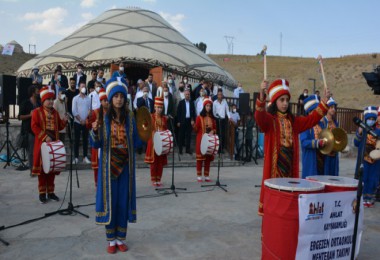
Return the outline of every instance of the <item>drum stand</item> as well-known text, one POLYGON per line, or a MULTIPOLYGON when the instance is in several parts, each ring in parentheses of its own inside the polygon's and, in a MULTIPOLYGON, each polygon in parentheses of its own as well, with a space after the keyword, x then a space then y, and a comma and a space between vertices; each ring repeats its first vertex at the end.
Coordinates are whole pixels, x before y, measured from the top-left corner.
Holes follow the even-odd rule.
POLYGON ((9 139, 9 126, 10 124, 8 120, 7 119, 5 123, 6 127, 6 140, 0 149, 0 154, 6 145, 7 156, 6 154, 6 160, 2 159, 0 159, 0 161, 6 162, 6 163, 3 168, 5 169, 8 166, 10 166, 10 164, 14 158, 16 158, 21 162, 21 166, 25 169, 27 168, 23 161, 19 155, 9 139), (11 148, 13 152, 11 155, 11 148))
MULTIPOLYGON (((174 194, 177 198, 178 196, 178 192, 177 194, 176 190, 188 190, 185 188, 176 188, 174 184, 174 163, 174 157, 175 159, 174 152, 174 145, 173 145, 172 160, 172 180, 170 188, 156 188, 156 191, 169 191, 169 194, 174 194)), ((172 135, 173 133, 173 144, 175 143, 178 149, 178 143, 176 140, 176 136, 174 132, 173 122, 173 118, 170 117, 170 120, 171 126, 173 130, 172 135)), ((179 161, 181 161, 179 153, 178 154, 179 161)))
MULTIPOLYGON (((226 192, 227 192, 227 189, 225 188, 224 187, 228 186, 220 183, 220 172, 221 154, 221 149, 219 149, 218 156, 218 168, 217 179, 215 184, 205 185, 201 185, 201 187, 218 187, 226 192)), ((218 118, 218 121, 219 129, 221 129, 220 121, 220 117, 216 117, 218 118)), ((220 139, 224 138, 222 137, 224 136, 220 135, 220 139)))
MULTIPOLYGON (((73 133, 71 126, 69 121, 69 125, 70 135, 69 134, 70 142, 70 153, 71 151, 70 158, 70 168, 69 173, 70 189, 69 194, 70 192, 68 206, 66 209, 60 209, 56 211, 44 214, 47 217, 57 214, 64 215, 72 215, 75 213, 77 213, 87 218, 89 218, 89 216, 81 212, 76 209, 78 206, 73 206, 72 199, 72 181, 73 175, 72 177, 73 167, 73 144, 72 131, 73 133)), ((78 174, 77 177, 77 182, 79 188, 78 174)))
POLYGON ((363 175, 362 171, 360 171, 360 167, 362 166, 363 161, 365 152, 365 148, 367 137, 367 131, 364 127, 362 134, 362 139, 360 145, 359 151, 361 151, 357 159, 357 162, 355 172, 355 176, 358 176, 358 181, 357 196, 356 200, 355 217, 354 229, 351 256, 351 260, 355 260, 355 253, 357 236, 358 226, 359 216, 360 210, 363 185, 362 181, 363 175))

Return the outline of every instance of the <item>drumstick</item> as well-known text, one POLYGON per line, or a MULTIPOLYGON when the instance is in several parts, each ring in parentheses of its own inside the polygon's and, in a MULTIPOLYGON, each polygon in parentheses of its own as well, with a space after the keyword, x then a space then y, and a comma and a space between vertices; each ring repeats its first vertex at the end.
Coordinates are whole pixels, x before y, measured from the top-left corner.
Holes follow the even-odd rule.
POLYGON ((267 68, 266 55, 267 47, 268 46, 264 45, 261 53, 263 55, 264 69, 264 80, 267 80, 267 68))
POLYGON ((321 73, 322 73, 322 77, 324 85, 324 89, 326 93, 327 90, 327 85, 325 76, 323 64, 322 60, 322 56, 320 55, 319 54, 318 58, 317 58, 320 65, 321 73))

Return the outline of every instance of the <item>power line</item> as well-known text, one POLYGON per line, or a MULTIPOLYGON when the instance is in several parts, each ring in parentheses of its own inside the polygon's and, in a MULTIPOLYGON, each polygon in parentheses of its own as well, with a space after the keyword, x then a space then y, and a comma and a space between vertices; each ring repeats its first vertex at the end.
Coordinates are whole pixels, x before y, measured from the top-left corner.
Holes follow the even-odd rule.
POLYGON ((234 45, 233 41, 235 37, 231 36, 224 36, 225 40, 226 38, 227 46, 227 54, 233 54, 233 51, 234 45))

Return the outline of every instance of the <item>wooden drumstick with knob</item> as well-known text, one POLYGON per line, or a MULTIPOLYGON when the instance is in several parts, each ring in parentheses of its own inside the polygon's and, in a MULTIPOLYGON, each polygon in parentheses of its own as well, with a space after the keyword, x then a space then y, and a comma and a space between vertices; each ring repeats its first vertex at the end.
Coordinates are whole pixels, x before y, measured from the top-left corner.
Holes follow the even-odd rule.
POLYGON ((267 68, 266 55, 267 47, 268 46, 264 45, 262 50, 261 53, 263 55, 264 69, 264 79, 266 82, 267 78, 267 68))
POLYGON ((324 85, 325 92, 326 92, 328 88, 327 87, 326 79, 325 76, 323 64, 322 60, 322 56, 320 55, 319 54, 318 58, 317 58, 320 65, 321 73, 322 73, 322 77, 324 85))

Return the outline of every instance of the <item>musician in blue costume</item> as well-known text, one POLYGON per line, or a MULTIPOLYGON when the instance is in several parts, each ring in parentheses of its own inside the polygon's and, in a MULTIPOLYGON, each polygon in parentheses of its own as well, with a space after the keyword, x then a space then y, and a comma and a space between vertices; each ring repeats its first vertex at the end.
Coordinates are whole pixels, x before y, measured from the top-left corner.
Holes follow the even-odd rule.
POLYGON ((127 86, 119 79, 115 81, 108 80, 106 90, 109 107, 103 118, 95 121, 90 136, 91 143, 94 148, 100 148, 100 152, 98 174, 98 181, 96 199, 96 223, 106 227, 106 236, 109 243, 107 248, 107 252, 113 254, 118 250, 125 252, 128 248, 124 241, 126 237, 128 222, 136 222, 136 191, 135 168, 135 148, 140 142, 137 132, 136 125, 132 112, 128 110, 127 101, 127 86))
MULTIPOLYGON (((322 129, 329 129, 330 131, 335 128, 339 127, 339 125, 336 119, 336 110, 337 104, 333 98, 330 98, 327 103, 328 108, 329 108, 327 113, 326 116, 321 119, 320 123, 319 123, 322 129)), ((336 152, 332 151, 330 154, 324 155, 324 161, 323 159, 324 169, 324 175, 339 176, 339 156, 338 152, 336 152)))
MULTIPOLYGON (((320 153, 319 148, 323 148, 325 142, 321 139, 319 139, 319 135, 322 130, 321 126, 317 123, 315 126, 301 133, 300 137, 302 153, 302 178, 315 175, 324 175, 323 160, 323 154, 320 153)), ((320 103, 317 95, 312 95, 304 100, 304 109, 306 114, 310 114, 314 109, 318 107, 319 103, 320 103)))
MULTIPOLYGON (((380 160, 375 160, 369 156, 370 152, 376 149, 376 138, 369 134, 367 135, 366 139, 363 140, 362 131, 361 127, 356 131, 356 136, 354 140, 355 147, 359 147, 362 141, 366 141, 364 154, 363 167, 363 203, 365 207, 374 207, 375 203, 376 196, 376 189, 379 183, 380 167, 380 160)), ((380 137, 380 128, 376 128, 376 121, 378 113, 376 106, 369 106, 364 109, 364 122, 380 137)), ((358 150, 358 157, 361 153, 361 149, 358 150)))

